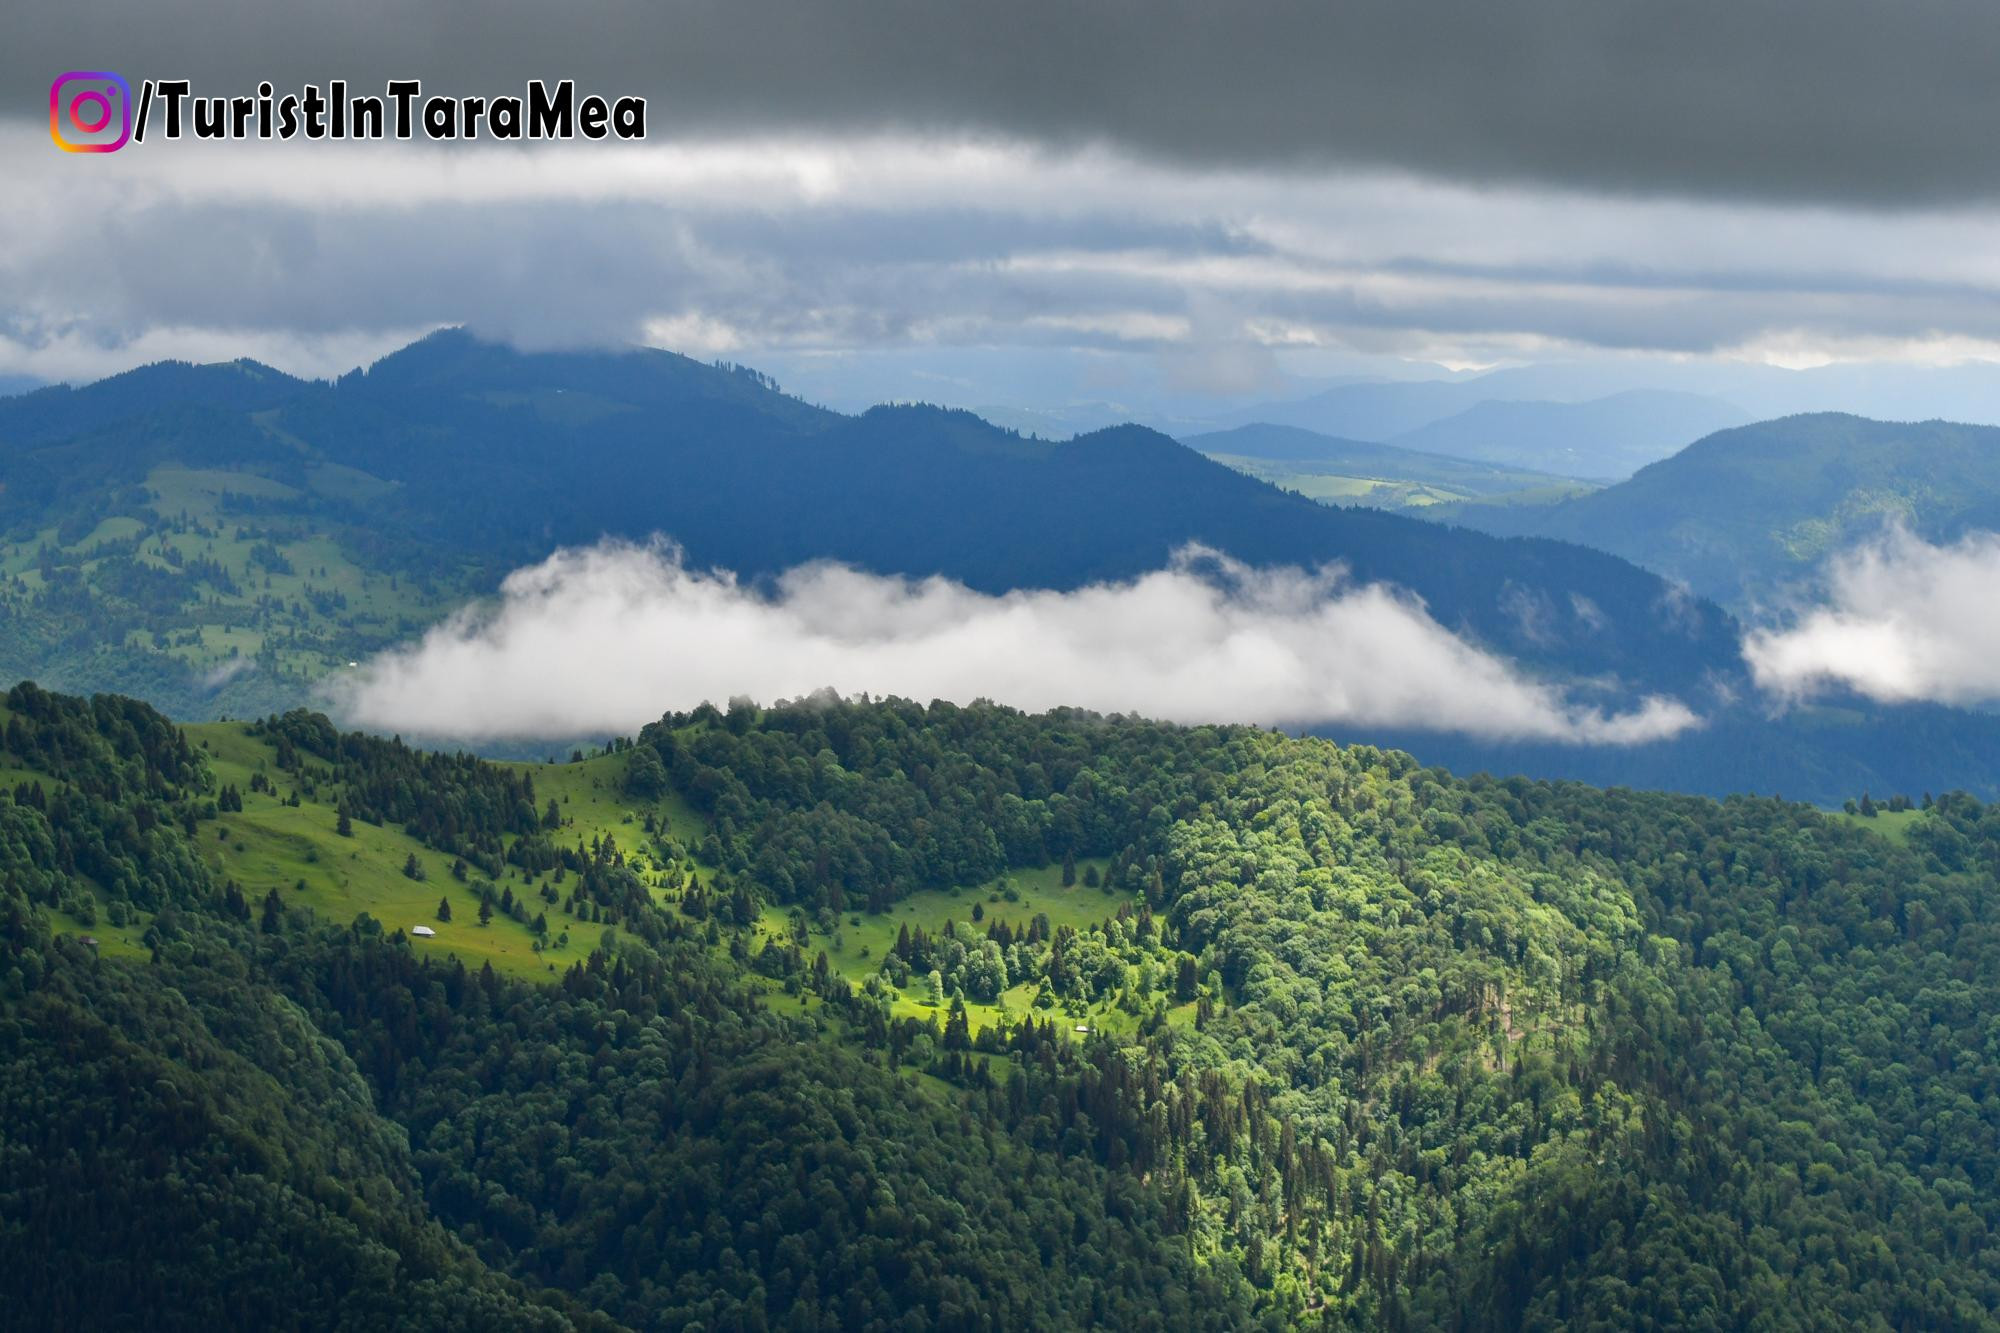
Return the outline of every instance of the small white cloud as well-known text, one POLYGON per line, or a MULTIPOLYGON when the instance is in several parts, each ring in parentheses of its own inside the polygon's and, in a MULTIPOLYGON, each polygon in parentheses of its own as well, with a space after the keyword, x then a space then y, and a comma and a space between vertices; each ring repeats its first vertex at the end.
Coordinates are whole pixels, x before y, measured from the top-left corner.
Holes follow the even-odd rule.
POLYGON ((645 324, 643 341, 648 345, 692 356, 716 356, 740 350, 746 344, 741 331, 726 322, 699 312, 685 312, 678 315, 651 319, 645 324))
POLYGON ((1068 705, 1190 722, 1235 721, 1298 725, 1341 721, 1579 743, 1634 744, 1673 735, 1697 723, 1684 704, 1657 696, 1616 715, 1580 704, 1444 629, 1413 598, 1383 585, 1351 585, 1341 571, 1253 570, 1204 548, 1184 548, 1166 568, 1133 580, 1074 590, 983 594, 941 577, 912 581, 821 562, 789 571, 765 594, 723 574, 689 569, 674 546, 611 544, 563 551, 507 577, 497 604, 468 608, 411 646, 383 654, 330 687, 335 705, 359 725, 460 737, 568 735, 635 728, 667 711, 744 694, 766 701, 832 690, 966 701, 984 697, 1035 710, 1068 705))
POLYGON ((203 691, 212 693, 239 676, 253 669, 255 664, 252 659, 239 657, 222 662, 198 676, 198 684, 203 691))
POLYGON ((1899 527, 1835 560, 1829 571, 1829 603, 1805 615, 1794 628, 1760 630, 1746 636, 1744 653, 1760 686, 1783 697, 1799 698, 1827 688, 1847 687, 1884 702, 1931 701, 1968 705, 2000 698, 2000 536, 1990 532, 1972 533, 1950 546, 1934 546, 1899 527))

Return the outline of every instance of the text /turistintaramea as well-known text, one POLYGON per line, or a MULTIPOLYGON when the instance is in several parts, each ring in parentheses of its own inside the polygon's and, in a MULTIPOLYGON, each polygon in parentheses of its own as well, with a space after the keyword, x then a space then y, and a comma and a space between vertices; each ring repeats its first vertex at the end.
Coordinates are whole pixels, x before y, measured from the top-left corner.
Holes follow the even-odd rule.
POLYGON ((271 81, 260 82, 253 96, 195 96, 190 79, 146 80, 132 140, 143 143, 158 100, 161 131, 165 139, 364 140, 427 138, 432 140, 489 139, 501 140, 644 139, 646 132, 646 100, 638 96, 578 95, 572 80, 528 82, 522 96, 472 97, 424 95, 420 79, 387 81, 382 95, 352 94, 344 80, 305 85, 300 92, 278 95, 271 81))

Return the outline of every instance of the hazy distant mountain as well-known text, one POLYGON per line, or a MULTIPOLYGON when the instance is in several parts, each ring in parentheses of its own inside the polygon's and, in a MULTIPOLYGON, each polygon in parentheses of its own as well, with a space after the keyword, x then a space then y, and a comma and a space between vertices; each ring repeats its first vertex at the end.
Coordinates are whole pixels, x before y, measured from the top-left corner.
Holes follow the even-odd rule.
POLYGON ((1399 446, 1337 437, 1299 427, 1266 423, 1254 423, 1244 426, 1180 437, 1184 444, 1206 454, 1220 454, 1276 461, 1328 463, 1377 471, 1386 476, 1434 475, 1439 469, 1456 469, 1467 474, 1491 472, 1490 465, 1416 451, 1399 446))
POLYGON ((1455 512, 1455 520, 1491 531, 1552 536, 1618 553, 1728 604, 1745 604, 1812 573, 1822 559, 1897 518, 1929 540, 1949 540, 1971 529, 2000 529, 2000 428, 1943 422, 1887 423, 1837 413, 1790 417, 1719 432, 1603 491, 1538 511, 1467 506, 1455 512))
POLYGON ((1942 419, 2000 425, 2000 364, 1974 362, 1955 366, 1836 364, 1806 369, 1710 358, 1679 359, 1641 356, 1539 364, 1457 376, 1439 372, 1417 380, 1387 374, 1335 385, 1309 396, 1256 403, 1222 414, 1225 426, 1261 421, 1295 425, 1346 438, 1387 441, 1486 402, 1538 402, 1579 405, 1639 390, 1718 400, 1741 410, 1741 417, 1716 427, 1803 413, 1835 411, 1889 420, 1942 419))
POLYGON ((976 415, 998 426, 1024 434, 1052 440, 1063 440, 1093 431, 1128 424, 1142 424, 1172 435, 1210 428, 1212 422, 1205 418, 1189 418, 1116 403, 1093 402, 1068 404, 1042 409, 980 404, 969 409, 976 415))
POLYGON ((1404 447, 1570 476, 1598 479, 1620 479, 1712 432, 1749 421, 1748 415, 1732 404, 1717 399, 1669 391, 1634 390, 1580 403, 1540 401, 1484 401, 1465 411, 1396 436, 1393 442, 1404 447))
POLYGON ((1465 378, 1343 384, 1294 402, 1259 404, 1234 418, 1240 423, 1284 425, 1351 440, 1398 444, 1409 449, 1571 477, 1615 480, 1714 430, 1747 422, 1752 416, 1729 401, 1705 395, 1665 389, 1630 388, 1608 394, 1574 395, 1566 390, 1598 382, 1602 373, 1565 375, 1560 367, 1530 367, 1465 378))
POLYGON ((1548 474, 1377 443, 1340 439, 1295 427, 1260 423, 1224 431, 1183 437, 1183 443, 1238 470, 1325 503, 1366 505, 1395 510, 1419 510, 1429 506, 1475 500, 1487 503, 1550 502, 1592 489, 1589 485, 1548 474))
POLYGON ((1338 385, 1306 398, 1292 401, 1260 403, 1234 414, 1232 424, 1272 424, 1293 426, 1340 438, 1381 442, 1464 410, 1492 396, 1490 387, 1482 389, 1486 377, 1458 380, 1374 381, 1338 385))
POLYGON ((45 382, 31 376, 11 375, 0 375, 0 397, 12 396, 32 391, 43 386, 45 382))

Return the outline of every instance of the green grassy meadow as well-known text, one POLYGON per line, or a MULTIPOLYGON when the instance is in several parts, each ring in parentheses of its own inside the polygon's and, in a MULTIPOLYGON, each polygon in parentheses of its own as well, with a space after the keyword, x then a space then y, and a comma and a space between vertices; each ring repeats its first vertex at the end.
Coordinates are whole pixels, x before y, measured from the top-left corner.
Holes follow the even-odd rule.
MULTIPOLYGON (((1087 868, 1104 869, 1106 860, 1077 861, 1077 884, 1064 888, 1059 865, 1015 871, 983 886, 921 891, 905 897, 886 913, 848 912, 831 937, 811 930, 804 946, 808 958, 823 950, 837 973, 859 987, 876 974, 904 926, 937 935, 949 920, 981 929, 996 920, 1024 929, 1037 914, 1047 915, 1051 929, 1066 925, 1080 930, 1113 916, 1132 897, 1085 886, 1081 881, 1087 868), (973 922, 974 905, 981 909, 984 919, 973 922), (1017 894, 1017 902, 1005 899, 1009 887, 1017 894)), ((976 1030, 1005 1016, 1016 1019, 1030 1011, 1035 992, 1033 984, 1012 985, 993 1004, 966 999, 968 1020, 976 1030)), ((947 1007, 932 1005, 915 978, 890 1001, 895 1016, 937 1016, 941 1024, 947 1007)), ((791 909, 766 905, 754 930, 760 947, 765 937, 789 942, 795 936, 791 909)), ((1094 1026, 1110 1018, 1089 1017, 1078 1021, 1094 1026)))
MULTIPOLYGON (((354 821, 351 838, 338 836, 334 806, 310 800, 295 808, 283 802, 290 786, 276 770, 271 749, 237 722, 186 727, 190 739, 206 751, 218 782, 234 784, 243 793, 244 810, 202 825, 200 851, 218 873, 237 882, 254 905, 275 887, 289 905, 308 908, 325 920, 345 923, 366 912, 390 931, 428 925, 437 932, 435 939, 412 938, 418 951, 457 956, 471 968, 490 962, 496 970, 520 977, 552 978, 571 962, 586 957, 608 927, 576 921, 550 908, 549 944, 538 953, 531 930, 499 913, 484 927, 477 920, 479 898, 472 885, 451 878, 451 860, 399 830, 354 821), (278 793, 250 791, 250 776, 261 768, 280 782, 278 793), (426 877, 415 881, 403 873, 408 857, 414 854, 426 877), (440 898, 451 902, 451 922, 437 920, 440 898), (567 946, 555 943, 567 931, 567 946)), ((508 879, 518 897, 546 882, 508 879)), ((539 788, 543 770, 565 766, 536 766, 539 788)))
POLYGON ((1906 843, 1911 829, 1927 816, 1920 807, 1899 811, 1879 810, 1873 817, 1839 811, 1828 812, 1832 817, 1866 830, 1874 832, 1900 845, 1906 843))
MULTIPOLYGON (((218 786, 232 784, 243 794, 244 809, 202 824, 199 850, 218 875, 235 881, 255 907, 274 888, 289 906, 307 908, 326 921, 345 923, 366 912, 390 931, 429 926, 435 938, 412 938, 412 947, 524 978, 551 979, 594 948, 608 926, 574 920, 551 906, 548 943, 538 952, 530 929, 500 913, 480 927, 476 887, 451 878, 451 859, 399 830, 354 821, 349 838, 336 833, 336 807, 324 799, 288 806, 290 783, 276 768, 274 751, 240 722, 190 725, 186 734, 206 753, 218 786), (277 783, 276 791, 251 791, 251 775, 261 771, 277 783), (425 877, 414 881, 403 872, 413 854, 425 877), (440 898, 451 903, 451 921, 436 919, 440 898)), ((823 949, 839 974, 859 987, 876 974, 903 926, 939 933, 947 921, 970 922, 976 904, 985 918, 1024 928, 1039 913, 1054 927, 1086 928, 1112 916, 1131 898, 1084 885, 1086 871, 1106 868, 1102 860, 1077 862, 1077 884, 1064 888, 1059 865, 1015 871, 985 885, 913 893, 884 913, 849 912, 831 936, 809 928, 805 945, 808 958, 823 949)), ((607 754, 572 762, 510 764, 532 775, 539 801, 554 800, 564 819, 560 841, 587 844, 610 837, 662 905, 671 907, 679 895, 665 884, 672 864, 682 860, 704 879, 715 872, 686 851, 699 841, 702 823, 677 795, 645 808, 619 791, 625 755, 607 754), (643 830, 648 808, 670 843, 643 830)), ((994 1003, 966 1002, 975 1029, 1030 1012, 1036 988, 1024 983, 1010 988, 994 1003)), ((144 921, 115 929, 101 919, 92 929, 105 956, 144 955, 144 921)), ((791 941, 796 927, 789 909, 768 905, 752 928, 753 953, 768 937, 791 941)), ((1050 1010, 1063 1026, 1129 1027, 1131 1018, 1104 1003, 1080 1019, 1050 1010)), ((891 1009, 897 1016, 945 1016, 913 985, 894 995, 891 1009)), ((503 882, 519 897, 537 893, 548 877, 527 880, 511 867, 503 882)))

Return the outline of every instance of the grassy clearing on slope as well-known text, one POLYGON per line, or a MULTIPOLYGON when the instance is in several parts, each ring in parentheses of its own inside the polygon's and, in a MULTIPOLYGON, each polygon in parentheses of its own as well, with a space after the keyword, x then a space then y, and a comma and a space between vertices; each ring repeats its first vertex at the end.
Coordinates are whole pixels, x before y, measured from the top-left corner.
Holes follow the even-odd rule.
POLYGON ((1878 834, 1900 845, 1906 844, 1911 829, 1927 816, 1921 808, 1913 808, 1908 810, 1894 811, 1880 810, 1873 817, 1857 814, 1848 814, 1843 811, 1829 812, 1832 817, 1878 834))
MULTIPOLYGON (((1107 859, 1078 861, 1075 885, 1064 888, 1060 864, 1015 870, 983 885, 911 893, 884 913, 846 912, 832 937, 811 929, 804 947, 808 959, 823 949, 836 973, 858 987, 876 974, 903 926, 937 934, 949 920, 972 925, 975 904, 982 909, 981 932, 990 921, 1003 920, 1021 931, 1039 914, 1047 915, 1051 929, 1067 925, 1080 931, 1115 916, 1120 906, 1136 899, 1083 884, 1089 870, 1105 873, 1107 859), (1005 900, 1010 886, 1018 901, 1005 900)), ((601 755, 578 762, 513 765, 533 775, 539 800, 555 799, 566 823, 561 837, 566 843, 612 836, 634 869, 650 884, 661 869, 644 828, 645 809, 650 808, 705 880, 716 870, 691 856, 705 830, 703 820, 674 793, 651 807, 638 807, 620 791, 625 755, 601 755)), ((1035 985, 1010 986, 993 1004, 967 999, 968 1020, 975 1031, 1004 1019, 1013 1021, 1032 1011, 1035 985)), ((1117 1031, 1135 1028, 1137 1020, 1106 1001, 1092 1006, 1082 1018, 1070 1018, 1059 1009, 1035 1012, 1068 1030, 1078 1024, 1117 1031)), ((794 937, 793 908, 766 904, 752 928, 752 954, 771 937, 788 943, 794 937)), ((915 978, 890 1003, 895 1016, 945 1018, 946 1008, 929 1004, 922 982, 915 978)), ((1170 1010, 1169 1019, 1183 1026, 1193 1023, 1192 1004, 1170 1010)), ((773 980, 767 984, 776 999, 783 988, 773 980)), ((656 892, 657 899, 671 909, 674 899, 656 892)))
MULTIPOLYGON (((598 945, 607 927, 548 910, 550 945, 538 953, 529 927, 498 914, 481 928, 476 888, 450 877, 451 859, 395 828, 354 821, 350 838, 336 833, 337 806, 325 798, 286 805, 293 784, 276 766, 274 750, 239 722, 188 725, 185 733, 205 752, 219 787, 232 784, 243 795, 244 809, 201 823, 195 847, 220 878, 235 880, 255 911, 273 888, 290 908, 308 908, 323 920, 346 925, 365 911, 390 931, 427 925, 438 933, 434 939, 411 938, 413 948, 530 980, 551 980, 598 945), (251 776, 261 771, 276 784, 276 792, 251 791, 251 776), (418 881, 403 873, 412 854, 425 875, 418 881), (440 897, 451 902, 451 922, 436 920, 440 897), (554 947, 566 931, 568 946, 554 947)), ((972 924, 975 905, 982 911, 978 929, 997 919, 1023 931, 1036 916, 1082 931, 1111 917, 1133 897, 1084 885, 1089 872, 1105 873, 1106 860, 1078 861, 1076 884, 1064 888, 1059 864, 1015 871, 982 885, 914 893, 883 913, 849 912, 831 937, 811 930, 805 947, 808 958, 824 949, 837 973, 858 987, 876 975, 903 927, 939 933, 948 921, 972 924)), ((539 804, 554 799, 565 824, 555 836, 565 846, 611 838, 660 904, 672 911, 675 897, 659 886, 668 863, 643 825, 648 809, 705 880, 716 871, 691 856, 704 831, 703 822, 677 794, 649 806, 637 805, 620 790, 626 756, 614 753, 572 762, 510 764, 533 777, 539 804)), ((1034 1012, 1068 1030, 1077 1025, 1128 1031, 1137 1021, 1105 1000, 1080 1017, 1033 1009, 1034 985, 1011 986, 993 1004, 967 1000, 968 1019, 975 1030, 1034 1012)), ((92 928, 56 912, 51 917, 63 932, 96 935, 104 957, 146 957, 144 920, 112 928, 102 912, 92 928)), ((792 940, 792 909, 767 905, 751 929, 753 954, 767 938, 792 940)), ((944 1020, 946 1007, 931 1005, 920 978, 890 1001, 894 1015, 944 1020)), ((531 897, 546 880, 524 881, 510 870, 506 883, 518 897, 531 897)), ((777 1003, 798 1004, 777 982, 758 977, 777 1003)), ((1191 1005, 1169 1012, 1175 1022, 1191 1022, 1191 1005)))
MULTIPOLYGON (((1087 887, 1081 882, 1088 868, 1102 872, 1108 863, 1103 859, 1077 862, 1078 883, 1065 889, 1059 865, 1014 871, 984 885, 953 890, 926 890, 907 896, 885 913, 848 912, 831 938, 813 931, 804 947, 808 958, 823 950, 837 973, 858 987, 877 974, 903 928, 921 929, 935 936, 949 921, 973 925, 981 932, 996 919, 1023 931, 1036 915, 1047 915, 1052 930, 1067 925, 1080 931, 1115 915, 1121 905, 1135 901, 1130 895, 1087 887), (1011 886, 1020 900, 1009 903, 1004 893, 1011 886), (972 913, 977 904, 984 917, 975 923, 972 913)), ((1011 986, 994 1003, 966 1000, 969 1023, 976 1029, 1029 1013, 1036 989, 1032 984, 1011 986)), ((930 1004, 922 980, 914 977, 891 1001, 895 1016, 935 1016, 942 1022, 949 1007, 930 1004)), ((795 932, 790 908, 766 905, 754 930, 758 944, 766 937, 790 942, 795 932)), ((1107 1005, 1096 1006, 1082 1022, 1090 1026, 1116 1026, 1131 1019, 1107 1005)), ((1058 1010, 1041 1014, 1071 1022, 1058 1010)))
POLYGON ((106 917, 101 897, 96 922, 88 925, 69 914, 54 908, 44 908, 54 934, 93 938, 98 941, 97 952, 100 957, 127 960, 145 961, 151 959, 151 951, 143 941, 151 919, 137 914, 123 926, 112 925, 106 917))
MULTIPOLYGON (((412 939, 418 951, 457 956, 473 969, 490 960, 497 972, 547 980, 594 949, 607 926, 576 921, 549 907, 550 946, 538 954, 529 928, 498 913, 484 928, 477 921, 479 898, 473 886, 450 877, 451 860, 400 831, 355 821, 351 838, 337 835, 335 806, 310 800, 295 808, 283 803, 292 785, 275 767, 273 751, 235 722, 187 726, 189 738, 206 749, 219 783, 233 784, 243 793, 244 810, 202 825, 198 850, 218 873, 236 881, 255 907, 275 887, 288 905, 308 907, 324 919, 345 924, 366 911, 388 930, 427 926, 438 932, 434 939, 412 939), (279 786, 278 794, 251 792, 250 777, 260 766, 279 786), (403 869, 413 853, 426 878, 407 878, 403 869), (451 922, 435 919, 441 897, 451 903, 451 922), (570 935, 567 947, 552 947, 564 930, 570 935)), ((533 893, 529 882, 511 881, 517 896, 533 893)))

